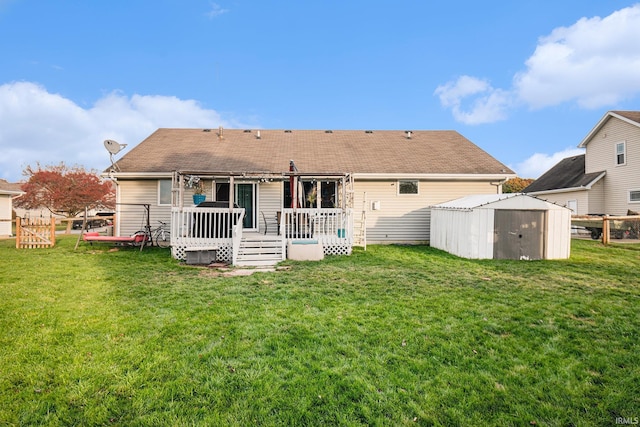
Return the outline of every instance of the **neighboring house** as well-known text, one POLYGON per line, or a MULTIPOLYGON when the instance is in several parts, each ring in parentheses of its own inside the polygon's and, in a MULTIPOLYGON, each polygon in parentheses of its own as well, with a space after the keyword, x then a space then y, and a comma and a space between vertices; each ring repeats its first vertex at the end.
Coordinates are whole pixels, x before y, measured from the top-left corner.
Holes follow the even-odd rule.
MULTIPOLYGON (((207 200, 229 202, 244 211, 243 233, 276 236, 285 229, 279 240, 302 238, 321 241, 326 253, 350 253, 353 243, 416 243, 429 241, 430 205, 472 194, 499 193, 503 182, 515 176, 513 171, 455 131, 402 131, 244 130, 220 129, 159 129, 125 155, 106 173, 117 182, 117 235, 129 235, 144 226, 144 209, 134 204, 150 204, 149 215, 152 228, 160 220, 172 223, 172 244, 176 258, 184 258, 184 251, 194 246, 212 246, 203 242, 180 240, 194 237, 192 189, 184 186, 195 177, 203 183, 207 200), (304 221, 305 229, 292 232, 287 226, 299 226, 304 221), (295 211, 299 217, 286 216, 295 211)), ((219 248, 223 259, 232 260, 231 249, 219 248)))
POLYGON ((608 111, 577 147, 586 149, 585 154, 564 159, 527 187, 524 192, 568 207, 577 215, 597 214, 626 215, 628 210, 636 211, 640 210, 640 111, 608 111))
POLYGON ((13 201, 14 198, 25 193, 20 188, 21 184, 17 183, 10 183, 0 178, 0 237, 12 236, 12 223, 13 201))

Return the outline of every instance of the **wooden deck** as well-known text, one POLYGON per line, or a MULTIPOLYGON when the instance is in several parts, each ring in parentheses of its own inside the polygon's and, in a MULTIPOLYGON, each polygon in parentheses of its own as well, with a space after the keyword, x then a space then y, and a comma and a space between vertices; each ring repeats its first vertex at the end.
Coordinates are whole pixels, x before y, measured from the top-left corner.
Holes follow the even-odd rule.
POLYGON ((353 216, 351 210, 333 209, 282 209, 278 222, 275 227, 267 227, 267 233, 242 230, 242 220, 245 213, 244 209, 183 207, 173 208, 171 228, 172 244, 172 253, 175 258, 185 260, 185 251, 194 249, 214 246, 218 248, 218 260, 235 265, 272 265, 286 258, 286 243, 295 240, 314 240, 320 242, 326 255, 350 255, 353 244, 353 216))

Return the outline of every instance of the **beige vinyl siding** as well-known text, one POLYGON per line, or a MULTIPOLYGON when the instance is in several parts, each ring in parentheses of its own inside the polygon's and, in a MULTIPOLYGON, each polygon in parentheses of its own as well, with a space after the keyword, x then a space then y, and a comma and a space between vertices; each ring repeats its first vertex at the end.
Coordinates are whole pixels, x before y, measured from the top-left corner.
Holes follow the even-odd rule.
POLYGON ((117 225, 116 234, 122 236, 128 236, 142 229, 145 225, 146 220, 144 207, 127 204, 144 204, 146 203, 150 205, 150 224, 153 229, 158 226, 158 220, 169 223, 170 219, 171 206, 158 206, 158 179, 151 179, 149 180, 118 180, 118 201, 119 205, 116 206, 117 218, 117 225))
POLYGON ((589 209, 589 201, 591 197, 591 192, 586 190, 579 191, 545 194, 542 194, 535 197, 554 203, 558 205, 567 207, 569 201, 574 199, 577 203, 577 210, 576 215, 586 215, 591 212, 589 209))
POLYGON ((258 186, 258 202, 257 211, 258 209, 259 232, 264 233, 265 222, 264 222, 262 214, 264 214, 264 218, 266 218, 268 230, 270 234, 277 229, 276 219, 277 211, 282 210, 283 186, 282 181, 274 181, 276 182, 260 183, 258 186))
POLYGON ((418 194, 399 195, 397 190, 398 180, 370 181, 359 180, 354 183, 355 194, 354 201, 355 236, 360 234, 360 220, 363 208, 366 212, 367 236, 367 243, 419 243, 428 241, 430 233, 430 211, 429 206, 472 194, 481 194, 496 193, 496 187, 488 182, 465 182, 419 181, 418 194), (372 202, 379 202, 380 210, 372 210, 372 202), (366 206, 362 206, 365 191, 367 200, 366 206))
POLYGON ((607 207, 605 200, 605 185, 608 175, 604 179, 593 185, 589 192, 588 214, 603 214, 608 213, 607 207))
POLYGON ((586 215, 591 212, 589 212, 589 205, 590 193, 587 191, 581 191, 577 192, 568 193, 565 197, 565 203, 557 203, 563 205, 567 205, 569 200, 575 200, 577 205, 577 209, 576 210, 575 215, 586 215))
POLYGON ((640 128, 612 117, 602 127, 591 139, 586 148, 585 169, 587 173, 606 170, 603 188, 601 189, 602 205, 598 206, 596 200, 590 200, 594 208, 599 207, 599 211, 590 213, 605 213, 613 215, 625 215, 628 209, 633 209, 634 204, 628 203, 629 190, 640 188, 640 128), (626 146, 626 163, 622 165, 616 165, 616 144, 624 141, 626 146))

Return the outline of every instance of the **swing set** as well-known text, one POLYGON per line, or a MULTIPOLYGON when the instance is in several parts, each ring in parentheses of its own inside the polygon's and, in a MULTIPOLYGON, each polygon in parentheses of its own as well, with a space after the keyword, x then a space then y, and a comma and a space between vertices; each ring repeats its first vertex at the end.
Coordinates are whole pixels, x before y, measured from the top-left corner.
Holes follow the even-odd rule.
POLYGON ((130 236, 112 236, 102 235, 98 232, 89 232, 88 224, 87 220, 88 216, 88 208, 85 208, 85 214, 83 220, 82 229, 75 246, 75 250, 78 247, 80 240, 93 244, 94 242, 101 243, 109 243, 121 246, 139 246, 141 252, 145 245, 153 244, 151 237, 150 214, 150 204, 120 203, 116 203, 116 205, 143 206, 144 210, 144 215, 143 219, 144 225, 144 230, 137 232, 130 236))

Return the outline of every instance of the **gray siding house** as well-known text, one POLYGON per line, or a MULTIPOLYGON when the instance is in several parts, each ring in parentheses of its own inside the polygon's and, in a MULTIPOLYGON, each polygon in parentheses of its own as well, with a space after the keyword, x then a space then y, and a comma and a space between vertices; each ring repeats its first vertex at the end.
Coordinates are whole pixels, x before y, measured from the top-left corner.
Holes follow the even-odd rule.
MULTIPOLYGON (((208 202, 224 202, 208 209, 242 210, 241 231, 245 240, 250 236, 284 241, 302 238, 320 242, 326 254, 350 253, 353 244, 380 243, 420 243, 429 241, 430 206, 471 194, 500 193, 503 181, 515 176, 513 171, 455 131, 277 130, 219 129, 159 129, 122 157, 104 174, 117 182, 117 235, 129 235, 143 227, 144 214, 138 204, 148 204, 152 227, 159 220, 171 223, 173 255, 180 258, 194 246, 211 246, 211 242, 180 240, 194 237, 193 212, 199 213, 192 200, 194 188, 202 188, 208 202), (292 224, 297 227, 304 223, 303 229, 290 232, 292 224)), ((218 243, 219 257, 235 262, 242 254, 230 240, 227 246, 218 243)))

